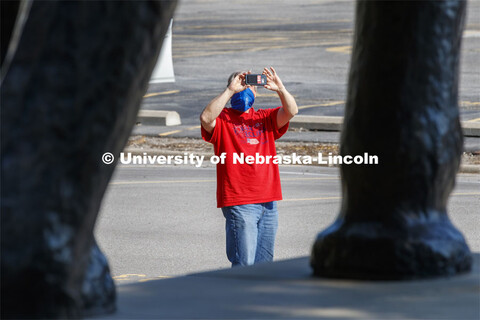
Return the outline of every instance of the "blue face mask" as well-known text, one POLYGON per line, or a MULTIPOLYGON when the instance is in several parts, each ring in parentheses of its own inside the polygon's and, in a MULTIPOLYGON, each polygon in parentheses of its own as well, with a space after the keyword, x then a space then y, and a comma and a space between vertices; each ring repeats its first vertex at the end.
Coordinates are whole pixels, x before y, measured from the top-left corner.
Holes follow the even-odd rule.
POLYGON ((247 88, 247 89, 237 93, 232 96, 231 101, 231 107, 236 110, 243 112, 247 111, 250 107, 251 108, 254 102, 255 98, 253 91, 249 88, 247 88))

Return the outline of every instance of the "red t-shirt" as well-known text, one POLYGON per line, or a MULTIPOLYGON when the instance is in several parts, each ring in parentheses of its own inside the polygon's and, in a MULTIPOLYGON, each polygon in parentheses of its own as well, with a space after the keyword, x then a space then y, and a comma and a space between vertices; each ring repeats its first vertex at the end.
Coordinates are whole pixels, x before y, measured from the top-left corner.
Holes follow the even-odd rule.
POLYGON ((280 108, 254 110, 252 107, 248 113, 238 111, 231 108, 225 108, 217 118, 212 134, 208 133, 202 126, 201 130, 203 139, 213 144, 215 155, 219 156, 226 152, 225 164, 217 163, 217 208, 236 205, 259 203, 282 200, 282 197, 278 164, 272 164, 272 157, 268 164, 260 164, 256 161, 249 165, 246 160, 243 164, 238 161, 234 165, 234 153, 246 157, 250 155, 255 157, 257 153, 262 156, 276 156, 275 140, 281 137, 288 129, 288 123, 281 128, 277 128, 277 113, 280 108))

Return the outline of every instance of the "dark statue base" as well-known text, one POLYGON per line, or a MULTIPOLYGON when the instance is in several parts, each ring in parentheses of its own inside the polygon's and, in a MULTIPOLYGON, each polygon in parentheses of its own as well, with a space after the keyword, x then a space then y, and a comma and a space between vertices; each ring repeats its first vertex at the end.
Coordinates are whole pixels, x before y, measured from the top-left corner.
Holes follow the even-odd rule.
POLYGON ((95 242, 90 252, 90 258, 83 282, 81 291, 84 313, 83 315, 87 317, 89 316, 113 313, 116 309, 115 300, 116 302, 116 292, 114 282, 110 274, 110 270, 107 259, 101 251, 96 242, 95 242))
POLYGON ((347 224, 339 220, 317 236, 311 257, 311 263, 316 276, 370 280, 398 280, 424 278, 439 276, 450 276, 470 270, 472 260, 469 250, 461 233, 453 227, 448 220, 420 224, 401 228, 397 225, 389 226, 374 222, 347 224))

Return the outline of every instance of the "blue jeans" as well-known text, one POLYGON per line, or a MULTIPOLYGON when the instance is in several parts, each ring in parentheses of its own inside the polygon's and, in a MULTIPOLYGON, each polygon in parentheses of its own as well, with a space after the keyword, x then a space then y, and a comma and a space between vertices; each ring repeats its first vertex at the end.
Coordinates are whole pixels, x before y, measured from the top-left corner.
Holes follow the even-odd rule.
POLYGON ((273 261, 275 237, 278 226, 278 220, 277 201, 264 203, 252 204, 224 207, 222 209, 223 214, 226 219, 226 242, 227 256, 232 266, 240 266, 251 265, 255 263, 273 261))

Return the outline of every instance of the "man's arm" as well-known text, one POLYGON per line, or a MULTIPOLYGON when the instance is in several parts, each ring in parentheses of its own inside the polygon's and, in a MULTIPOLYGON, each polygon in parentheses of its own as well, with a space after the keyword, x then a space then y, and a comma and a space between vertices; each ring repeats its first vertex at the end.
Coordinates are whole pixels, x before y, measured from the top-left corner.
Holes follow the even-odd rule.
POLYGON ((220 114, 227 103, 231 98, 235 92, 233 92, 230 88, 226 88, 225 91, 211 101, 203 111, 200 117, 201 125, 207 132, 212 133, 216 123, 216 119, 220 114))
POLYGON ((277 128, 281 128, 291 120, 298 112, 298 108, 295 99, 284 87, 277 92, 282 103, 282 108, 278 111, 277 116, 277 128))
POLYGON ((220 114, 225 106, 234 94, 238 92, 243 91, 247 87, 244 82, 245 74, 238 74, 235 78, 227 88, 218 96, 213 99, 206 107, 203 111, 200 116, 200 121, 202 126, 208 133, 212 133, 216 123, 216 119, 220 114))
POLYGON ((277 127, 281 128, 291 120, 298 112, 298 108, 296 102, 294 98, 285 88, 281 80, 272 66, 269 71, 266 67, 263 72, 267 77, 267 85, 263 86, 267 89, 277 92, 282 104, 282 108, 278 111, 277 116, 277 127))

